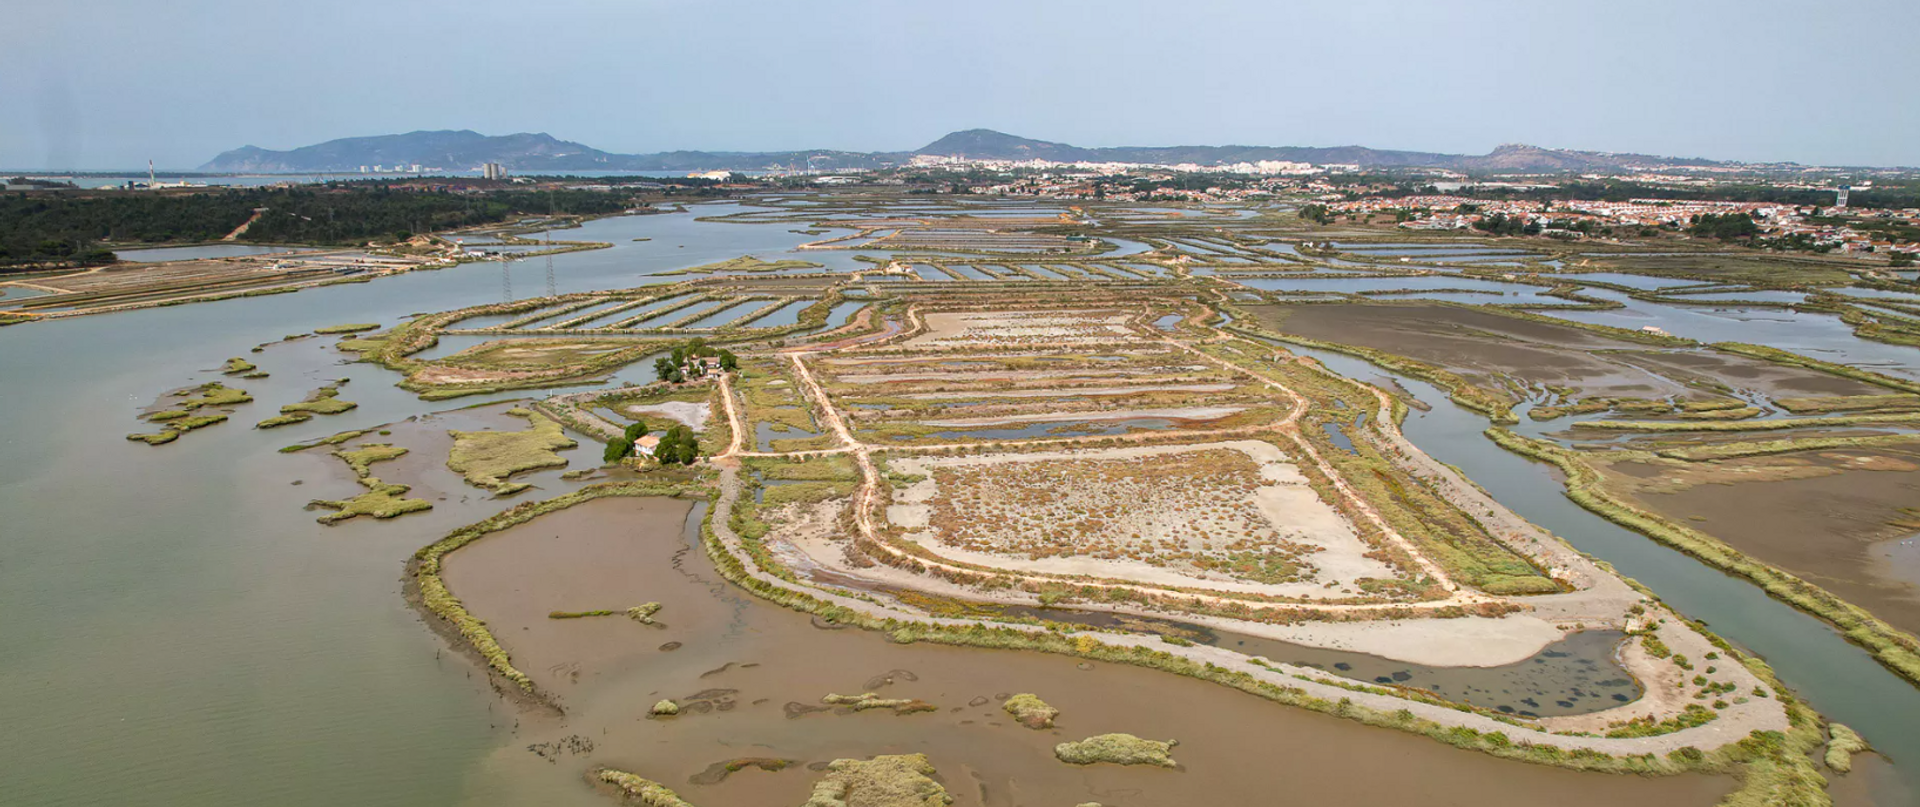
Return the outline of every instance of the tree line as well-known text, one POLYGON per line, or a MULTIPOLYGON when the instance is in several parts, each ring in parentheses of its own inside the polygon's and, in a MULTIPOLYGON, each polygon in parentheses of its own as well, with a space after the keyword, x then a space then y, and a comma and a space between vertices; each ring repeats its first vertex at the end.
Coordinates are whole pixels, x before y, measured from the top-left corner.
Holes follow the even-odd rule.
POLYGON ((115 261, 110 244, 158 244, 220 240, 260 211, 260 217, 238 238, 241 242, 349 245, 406 234, 498 223, 519 216, 556 212, 580 215, 612 215, 642 204, 632 192, 507 190, 478 193, 400 189, 381 186, 312 186, 292 188, 239 188, 181 194, 158 192, 120 192, 86 195, 30 193, 0 194, 0 268, 36 264, 94 265, 115 261))

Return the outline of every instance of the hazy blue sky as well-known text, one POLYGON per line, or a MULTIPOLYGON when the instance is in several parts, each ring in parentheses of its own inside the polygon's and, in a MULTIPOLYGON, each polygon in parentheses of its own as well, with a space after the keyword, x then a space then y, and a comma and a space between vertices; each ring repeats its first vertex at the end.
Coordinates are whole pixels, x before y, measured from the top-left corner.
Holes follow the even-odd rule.
POLYGON ((951 130, 978 127, 1087 146, 1200 144, 1345 145, 1481 153, 1502 142, 1729 159, 1920 165, 1919 0, 1673 0, 1591 3, 1484 0, 1169 2, 1120 1, 738 0, 326 0, 322 2, 199 0, 12 0, 0 14, 9 34, 0 49, 0 167, 191 167, 240 144, 285 149, 346 136, 464 127, 491 134, 538 130, 607 150, 915 149, 951 130))

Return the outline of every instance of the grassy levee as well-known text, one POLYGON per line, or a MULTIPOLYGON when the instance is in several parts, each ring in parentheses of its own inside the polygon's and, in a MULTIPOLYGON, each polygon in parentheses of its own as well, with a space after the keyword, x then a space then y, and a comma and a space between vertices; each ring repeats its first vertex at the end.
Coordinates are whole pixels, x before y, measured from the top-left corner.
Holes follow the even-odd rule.
POLYGON ((380 327, 377 323, 351 323, 338 325, 321 327, 313 330, 313 334, 322 335, 348 334, 376 330, 380 327))
POLYGON ((665 785, 625 771, 601 767, 588 772, 589 780, 612 785, 628 802, 650 807, 695 807, 665 785))
POLYGON ((1652 452, 1658 456, 1695 462, 1733 459, 1804 451, 1849 448, 1869 448, 1914 442, 1920 438, 1913 435, 1896 434, 1860 437, 1798 438, 1764 441, 1746 441, 1687 448, 1662 449, 1652 452))
MULTIPOLYGON (((1501 731, 1484 732, 1467 726, 1450 726, 1403 709, 1389 712, 1362 706, 1347 698, 1331 701, 1297 687, 1280 685, 1243 672, 1144 646, 1114 646, 1056 624, 1042 629, 974 623, 963 627, 873 616, 757 577, 723 544, 713 528, 717 505, 702 525, 702 541, 721 576, 762 599, 836 623, 882 632, 896 643, 922 642, 976 648, 1030 650, 1155 669, 1220 684, 1278 703, 1424 736, 1456 747, 1504 758, 1585 771, 1646 775, 1667 775, 1691 772, 1738 773, 1743 785, 1720 803, 1722 807, 1831 804, 1824 791, 1825 783, 1807 754, 1825 740, 1818 715, 1792 697, 1764 663, 1727 647, 1726 654, 1737 658, 1773 689, 1789 712, 1790 732, 1755 731, 1748 737, 1710 752, 1686 747, 1662 756, 1651 754, 1616 756, 1597 751, 1515 741, 1501 731)), ((1464 713, 1474 711, 1465 705, 1443 704, 1464 713)), ((744 539, 749 554, 754 554, 751 539, 744 539)))
POLYGON ((1684 432, 1720 432, 1775 431, 1803 428, 1884 424, 1903 424, 1920 422, 1920 412, 1846 415, 1812 418, 1783 418, 1771 420, 1737 421, 1690 420, 1686 421, 1622 421, 1600 420, 1584 421, 1571 424, 1576 429, 1675 433, 1684 432))
POLYGON ((1500 427, 1485 432, 1495 443, 1518 454, 1555 465, 1567 475, 1567 497, 1600 516, 1692 556, 1717 569, 1749 579, 1772 596, 1833 624, 1848 640, 1868 650, 1877 661, 1913 683, 1920 684, 1920 639, 1886 624, 1866 610, 1796 576, 1748 556, 1713 537, 1623 502, 1605 490, 1599 473, 1572 451, 1521 436, 1500 427))
POLYGON ((522 503, 482 521, 456 529, 434 543, 417 550, 408 564, 407 597, 439 618, 465 641, 465 647, 474 651, 494 675, 534 701, 558 710, 558 706, 512 663, 510 657, 482 620, 471 614, 440 578, 444 556, 493 533, 523 524, 539 516, 599 498, 614 496, 683 496, 706 492, 691 480, 661 482, 621 482, 593 485, 552 499, 522 503))

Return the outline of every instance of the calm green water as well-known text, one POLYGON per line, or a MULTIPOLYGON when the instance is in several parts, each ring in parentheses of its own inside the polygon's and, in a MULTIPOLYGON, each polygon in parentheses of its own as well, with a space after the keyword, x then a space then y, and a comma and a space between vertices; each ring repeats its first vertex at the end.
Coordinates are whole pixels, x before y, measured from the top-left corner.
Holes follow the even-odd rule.
MULTIPOLYGON (((442 641, 423 628, 399 596, 404 558, 448 530, 513 504, 458 493, 430 512, 385 524, 318 525, 302 507, 310 498, 349 495, 331 457, 277 454, 281 445, 485 399, 428 405, 392 387, 393 374, 343 362, 328 339, 309 339, 248 353, 257 344, 334 323, 397 321, 410 314, 500 300, 500 264, 484 263, 285 295, 80 318, 0 330, 0 579, 0 716, 0 805, 428 805, 457 803, 469 773, 506 738, 506 727, 490 728, 500 710, 463 662, 440 660, 442 641), (155 448, 127 441, 126 432, 150 430, 133 417, 163 391, 221 377, 213 369, 228 356, 246 356, 273 375, 260 381, 226 380, 256 395, 228 421, 155 448), (268 432, 247 427, 333 378, 353 378, 342 394, 360 409, 268 432)), ((555 257, 561 292, 649 283, 646 273, 751 254, 776 255, 809 238, 778 228, 693 221, 735 207, 715 204, 682 214, 600 220, 564 236, 611 241, 616 248, 555 257)), ((523 295, 544 287, 544 262, 530 261, 510 268, 523 295)))

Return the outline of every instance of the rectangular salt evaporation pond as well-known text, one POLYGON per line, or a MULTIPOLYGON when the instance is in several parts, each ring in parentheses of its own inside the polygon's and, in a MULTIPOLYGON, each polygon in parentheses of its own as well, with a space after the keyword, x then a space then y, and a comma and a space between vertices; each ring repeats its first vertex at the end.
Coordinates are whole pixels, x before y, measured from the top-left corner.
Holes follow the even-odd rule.
POLYGON ((1853 297, 1882 299, 1920 303, 1920 292, 1907 292, 1872 288, 1852 287, 1833 289, 1826 290, 1853 297))
POLYGON ((740 302, 712 312, 711 314, 682 327, 693 329, 717 328, 729 324, 748 313, 769 306, 773 301, 762 299, 740 302))
POLYGON ((1362 292, 1411 290, 1409 294, 1384 295, 1387 298, 1427 298, 1432 293, 1463 289, 1490 292, 1482 302, 1513 302, 1519 299, 1540 299, 1538 287, 1443 275, 1419 275, 1402 277, 1248 278, 1234 280, 1246 286, 1262 290, 1288 292, 1315 291, 1357 294, 1362 292))
POLYGON ((1639 289, 1649 290, 1690 285, 1697 285, 1698 281, 1652 277, 1634 274, 1601 272, 1557 275, 1552 279, 1576 282, 1599 282, 1639 289))
POLYGON ((869 304, 864 301, 847 301, 834 305, 830 310, 823 327, 827 329, 839 327, 846 324, 857 310, 869 304))
POLYGON ((713 313, 722 308, 731 306, 733 301, 721 300, 698 303, 686 308, 665 312, 629 325, 629 328, 641 329, 662 327, 670 323, 683 320, 697 315, 702 316, 713 313))
POLYGON ((31 298, 47 295, 51 293, 43 290, 14 286, 0 286, 0 309, 14 307, 22 304, 31 298))
POLYGON ((764 328, 786 327, 797 324, 800 313, 816 302, 811 300, 795 300, 760 318, 744 324, 749 327, 764 328))
POLYGON ((684 302, 688 295, 680 294, 630 308, 616 310, 612 308, 602 309, 605 313, 592 319, 574 326, 576 328, 605 328, 626 320, 641 317, 669 306, 684 302))
POLYGON ((1805 301, 1806 293, 1775 290, 1740 290, 1734 291, 1688 294, 1670 294, 1665 299, 1683 304, 1690 302, 1712 302, 1716 303, 1737 302, 1752 302, 1799 303, 1805 301))
POLYGON ((996 279, 1003 280, 1023 281, 1032 279, 1030 276, 1012 269, 1000 266, 982 267, 982 271, 995 275, 996 279))
MULTIPOLYGON (((557 307, 552 314, 539 320, 520 326, 519 330, 534 330, 550 327, 591 315, 600 315, 624 305, 631 301, 623 300, 614 300, 576 310, 566 311, 557 307)), ((587 327, 583 325, 574 325, 568 327, 587 327)))
POLYGON ((1409 245, 1335 243, 1336 249, 1371 256, 1387 257, 1414 256, 1459 256, 1476 255, 1497 256, 1508 259, 1523 257, 1534 254, 1526 251, 1496 248, 1472 244, 1448 245, 1409 245))
POLYGON ((136 262, 156 262, 288 253, 314 251, 310 248, 230 244, 134 249, 115 249, 115 254, 120 260, 136 262))
POLYGON ((920 279, 928 281, 947 281, 952 279, 947 275, 933 266, 925 264, 914 264, 910 267, 917 274, 920 279))
POLYGON ((991 277, 973 266, 964 264, 946 264, 949 269, 957 272, 971 280, 990 280, 991 277))

